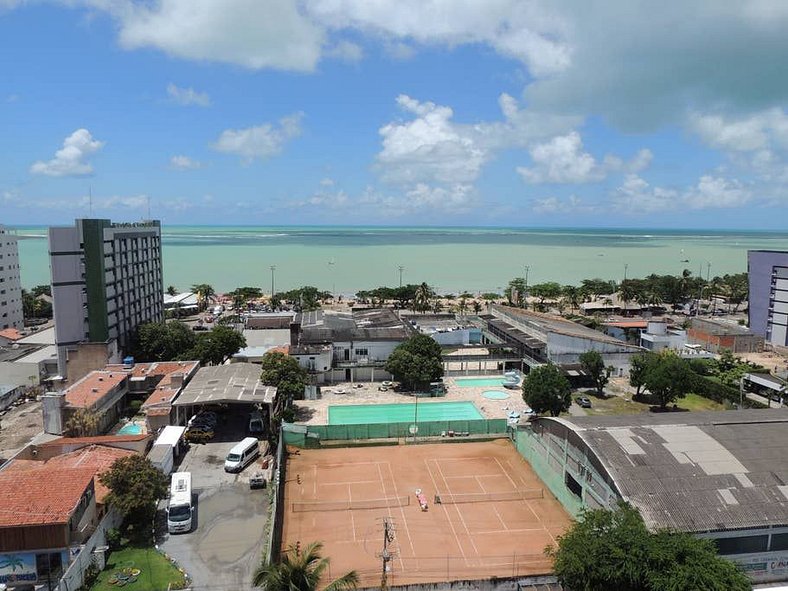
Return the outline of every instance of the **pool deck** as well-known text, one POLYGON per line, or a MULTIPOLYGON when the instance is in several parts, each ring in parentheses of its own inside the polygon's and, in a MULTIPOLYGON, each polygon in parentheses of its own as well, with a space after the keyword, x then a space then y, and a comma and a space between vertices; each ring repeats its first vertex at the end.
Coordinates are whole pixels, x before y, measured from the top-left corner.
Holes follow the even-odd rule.
MULTIPOLYGON (((414 397, 389 390, 385 392, 378 391, 381 382, 358 382, 354 384, 348 383, 341 383, 321 387, 322 398, 314 401, 299 400, 294 403, 299 413, 297 422, 301 424, 328 424, 328 407, 333 405, 370 404, 415 403, 414 397), (336 390, 344 390, 344 394, 337 394, 336 390)), ((511 410, 525 411, 526 405, 522 399, 521 391, 487 386, 479 387, 461 387, 456 385, 453 377, 448 377, 443 379, 447 389, 446 397, 430 398, 419 398, 418 405, 445 402, 472 401, 484 418, 506 418, 511 410), (482 393, 489 390, 500 390, 511 394, 508 400, 491 400, 483 397, 482 393)), ((484 377, 488 378, 492 376, 462 376, 463 378, 472 377, 484 377)))

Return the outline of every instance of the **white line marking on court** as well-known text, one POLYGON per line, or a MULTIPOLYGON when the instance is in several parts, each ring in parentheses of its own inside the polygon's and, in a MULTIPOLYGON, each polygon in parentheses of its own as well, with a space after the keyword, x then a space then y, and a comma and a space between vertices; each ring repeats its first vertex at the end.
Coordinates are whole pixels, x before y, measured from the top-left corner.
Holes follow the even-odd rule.
POLYGON ((510 472, 506 470, 497 457, 493 457, 497 464, 500 468, 501 470, 510 482, 515 490, 517 490, 517 486, 515 482, 511 477, 509 473, 510 472))
MULTIPOLYGON (((496 506, 493 501, 492 506, 494 511, 505 531, 509 529, 499 513, 496 506)), ((477 484, 481 487, 483 494, 486 490, 480 480, 476 477, 477 484)))
MULTIPOLYGON (((455 541, 461 553, 467 568, 468 564, 468 561, 458 535, 457 534, 452 521, 448 514, 448 509, 445 505, 441 505, 442 509, 444 510, 445 516, 450 526, 455 539, 455 541)), ((429 467, 428 459, 424 459, 425 466, 430 477, 433 483, 434 489, 436 492, 440 491, 432 471, 429 467)))
MULTIPOLYGON (((351 518, 351 523, 353 531, 353 542, 357 541, 356 537, 355 522, 352 509, 349 511, 351 518)), ((350 484, 347 485, 348 491, 349 504, 352 504, 352 496, 350 484)))
MULTIPOLYGON (((412 555, 417 558, 414 545, 411 537, 407 519, 403 507, 399 507, 403 523, 411 550, 412 555)), ((390 474, 395 496, 399 496, 395 478, 389 462, 387 460, 385 463, 390 474)), ((380 482, 382 487, 385 495, 386 488, 385 483, 380 465, 383 462, 378 462, 378 469, 380 477, 380 482)), ((399 553, 400 565, 404 572, 404 564, 402 554, 402 552, 399 553)))
POLYGON ((379 483, 379 480, 361 480, 359 481, 352 481, 334 482, 322 483, 321 486, 341 486, 355 484, 379 483))
MULTIPOLYGON (((458 505, 455 504, 454 506, 460 519, 462 522, 475 553, 479 556, 478 550, 474 542, 469 529, 462 514, 462 512, 458 505)), ((439 461, 437 459, 432 459, 434 460, 447 488, 448 490, 449 487, 448 481, 443 476, 439 461)))
POLYGON ((476 535, 493 534, 499 534, 504 533, 508 534, 515 533, 528 532, 541 531, 545 528, 539 527, 535 528, 529 528, 507 529, 505 532, 501 530, 497 530, 481 531, 475 532, 476 535))
MULTIPOLYGON (((529 500, 525 500, 525 502, 531 512, 537 520, 540 525, 542 530, 548 535, 554 545, 557 543, 555 538, 552 534, 548 529, 546 523, 541 518, 535 510, 529 500)), ((521 474, 519 477, 524 486, 529 486, 521 474)), ((507 460, 507 464, 511 467, 513 467, 510 460, 507 460)), ((542 488, 544 488, 544 483, 542 483, 542 488)), ((542 482, 539 479, 538 482, 542 482)))

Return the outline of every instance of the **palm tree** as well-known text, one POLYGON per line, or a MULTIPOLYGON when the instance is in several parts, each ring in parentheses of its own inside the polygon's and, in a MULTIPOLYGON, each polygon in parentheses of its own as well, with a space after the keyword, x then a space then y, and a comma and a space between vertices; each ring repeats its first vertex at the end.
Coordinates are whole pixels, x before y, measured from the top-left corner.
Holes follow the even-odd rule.
POLYGON ((190 290, 197 295, 199 309, 201 310, 205 309, 207 303, 216 293, 213 287, 209 284, 193 284, 190 290))
POLYGON ((99 430, 100 418, 97 412, 87 408, 80 408, 72 414, 65 424, 65 428, 71 437, 82 437, 93 436, 97 434, 99 430))
POLYGON ((171 285, 169 286, 168 286, 166 291, 167 295, 172 296, 177 295, 178 292, 176 287, 172 285, 171 285))
MULTIPOLYGON (((289 546, 281 558, 279 563, 273 564, 263 561, 253 574, 252 582, 254 586, 259 587, 267 591, 316 591, 321 585, 321 579, 329 565, 329 558, 321 558, 322 542, 313 542, 301 550, 298 544, 289 546)), ((357 588, 359 578, 356 571, 350 571, 322 588, 326 591, 351 591, 357 588)))
POLYGON ((468 309, 468 306, 467 301, 465 297, 461 297, 459 301, 458 308, 458 310, 461 316, 465 316, 466 313, 468 309))
POLYGON ((478 315, 482 311, 483 307, 481 303, 477 300, 474 300, 473 305, 473 307, 474 313, 478 315))
POLYGON ((430 301, 434 295, 433 291, 427 283, 421 283, 416 289, 413 304, 413 310, 417 312, 424 312, 430 309, 430 301))

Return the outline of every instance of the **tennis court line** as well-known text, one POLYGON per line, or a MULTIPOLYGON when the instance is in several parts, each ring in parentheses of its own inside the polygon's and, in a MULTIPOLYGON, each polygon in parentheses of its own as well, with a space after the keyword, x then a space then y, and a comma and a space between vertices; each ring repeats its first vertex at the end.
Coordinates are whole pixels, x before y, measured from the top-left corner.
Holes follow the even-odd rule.
MULTIPOLYGON (((411 550, 411 555, 416 556, 415 550, 408 525, 407 519, 403 507, 399 507, 402 520, 411 550)), ((390 462, 386 461, 385 463, 388 469, 396 498, 399 497, 396 481, 393 471, 391 468, 390 462)), ((380 465, 381 461, 378 465, 381 486, 383 487, 383 493, 385 494, 387 490, 380 465)), ((399 553, 400 565, 403 570, 405 569, 401 550, 399 553)), ((395 530, 395 540, 396 536, 396 527, 395 530)))
MULTIPOLYGON (((475 544, 472 537, 469 529, 462 514, 462 512, 458 505, 454 505, 458 515, 463 524, 467 535, 477 557, 480 556, 478 549, 475 544)), ((437 459, 433 458, 444 482, 451 495, 451 493, 448 481, 446 481, 439 463, 437 459)))
MULTIPOLYGON (((504 521, 501 517, 493 501, 492 506, 494 511, 505 531, 509 529, 504 521)), ((482 483, 476 478, 477 483, 481 488, 483 493, 487 492, 484 487, 482 483)), ((500 531, 499 529, 495 531, 500 531)))
MULTIPOLYGON (((449 518, 448 509, 445 505, 440 505, 444 511, 445 517, 450 526, 456 542, 457 546, 460 551, 465 562, 465 566, 468 567, 468 561, 462 545, 454 527, 453 521, 449 518)), ((434 486, 434 490, 438 491, 439 489, 433 473, 429 466, 428 460, 424 459, 425 466, 434 486)))
MULTIPOLYGON (((538 522, 542 528, 549 537, 553 544, 557 543, 556 539, 548 529, 546 524, 534 509, 530 501, 526 499, 525 501, 529 509, 536 518, 538 522)), ((543 489, 546 486, 544 482, 542 482, 534 472, 534 477, 535 475, 539 483, 540 481, 543 489)), ((527 485, 521 473, 519 476, 519 478, 524 485, 527 485)), ((507 464, 514 470, 514 468, 510 462, 510 460, 507 460, 507 464)), ((522 461, 527 464, 526 460, 522 457, 522 461)), ((528 467, 533 471, 529 463, 528 467)), ((548 491, 549 494, 549 488, 548 491)))
POLYGON ((356 484, 361 484, 376 483, 380 484, 380 480, 360 480, 358 481, 349 481, 335 482, 321 483, 321 486, 340 486, 356 484))

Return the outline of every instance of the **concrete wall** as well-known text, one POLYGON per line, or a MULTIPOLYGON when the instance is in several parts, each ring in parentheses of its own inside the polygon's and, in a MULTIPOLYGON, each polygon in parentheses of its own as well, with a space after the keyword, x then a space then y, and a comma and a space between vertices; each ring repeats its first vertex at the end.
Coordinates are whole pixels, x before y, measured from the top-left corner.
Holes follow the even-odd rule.
MULTIPOLYGON (((391 591, 518 591, 523 588, 533 591, 546 591, 559 589, 556 577, 549 575, 536 576, 499 578, 472 580, 458 580, 447 582, 424 583, 405 585, 391 585, 387 588, 391 591)), ((363 588, 359 591, 371 591, 381 588, 377 587, 363 588)))
POLYGON ((116 364, 121 362, 117 341, 112 341, 108 343, 83 343, 67 348, 67 384, 73 384, 92 371, 101 370, 108 364, 116 364))
POLYGON ((587 351, 594 350, 599 352, 602 356, 606 366, 612 366, 617 369, 616 375, 622 375, 629 371, 632 355, 640 353, 643 351, 624 344, 619 345, 576 336, 572 336, 555 333, 549 333, 547 341, 548 358, 555 364, 578 364, 580 355, 587 351))
POLYGON ((84 581, 84 572, 92 562, 102 570, 105 565, 105 560, 109 553, 96 550, 107 545, 106 533, 109 529, 118 528, 123 518, 115 511, 110 509, 99 524, 96 530, 71 563, 57 585, 53 587, 53 591, 75 591, 81 587, 84 581))
POLYGON ((361 360, 380 361, 385 361, 393 351, 402 341, 355 341, 353 342, 335 342, 333 346, 335 364, 344 362, 346 360, 345 351, 349 349, 349 361, 353 362, 361 360), (356 352, 359 350, 367 350, 366 354, 356 352))

